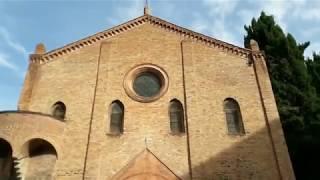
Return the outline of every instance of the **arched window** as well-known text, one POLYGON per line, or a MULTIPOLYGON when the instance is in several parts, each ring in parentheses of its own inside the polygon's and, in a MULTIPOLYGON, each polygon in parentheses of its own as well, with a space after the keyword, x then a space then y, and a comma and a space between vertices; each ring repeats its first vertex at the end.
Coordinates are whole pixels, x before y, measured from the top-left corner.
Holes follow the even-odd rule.
POLYGON ((226 120, 228 129, 228 133, 234 135, 240 135, 245 133, 243 124, 242 119, 241 113, 239 105, 236 100, 235 100, 231 98, 227 98, 224 102, 224 109, 226 116, 226 120))
POLYGON ((111 105, 110 123, 110 133, 115 134, 117 135, 122 133, 123 131, 123 127, 124 111, 124 107, 122 103, 120 101, 116 100, 117 101, 113 101, 111 105))
POLYGON ((52 115, 56 118, 60 119, 64 119, 65 118, 66 108, 65 104, 64 103, 59 101, 60 102, 57 102, 53 105, 52 110, 52 115))
POLYGON ((182 104, 176 99, 170 101, 170 107, 169 111, 170 119, 170 128, 172 133, 174 134, 183 133, 184 131, 184 112, 182 104))

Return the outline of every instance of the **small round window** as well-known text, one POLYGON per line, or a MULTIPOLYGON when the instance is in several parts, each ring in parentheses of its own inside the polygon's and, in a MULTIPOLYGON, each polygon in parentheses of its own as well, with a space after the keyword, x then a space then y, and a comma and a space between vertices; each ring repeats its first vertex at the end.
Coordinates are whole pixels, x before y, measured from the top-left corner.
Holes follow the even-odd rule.
POLYGON ((134 68, 127 74, 124 82, 124 86, 126 91, 129 96, 135 100, 142 102, 150 102, 155 100, 159 98, 164 94, 168 87, 168 79, 166 73, 160 68, 156 66, 148 64, 143 64, 145 65, 141 65, 134 68))
POLYGON ((139 95, 145 97, 150 97, 154 96, 160 92, 161 86, 161 81, 157 75, 151 72, 144 72, 140 74, 134 79, 133 86, 134 91, 139 95))

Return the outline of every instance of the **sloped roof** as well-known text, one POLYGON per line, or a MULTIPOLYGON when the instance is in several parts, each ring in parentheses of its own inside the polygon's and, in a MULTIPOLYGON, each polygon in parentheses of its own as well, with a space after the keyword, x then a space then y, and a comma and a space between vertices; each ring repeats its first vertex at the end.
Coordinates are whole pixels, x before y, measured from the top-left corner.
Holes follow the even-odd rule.
POLYGON ((148 14, 139 17, 122 24, 95 34, 72 43, 66 45, 60 48, 55 49, 41 55, 36 54, 30 56, 30 61, 33 62, 39 61, 40 63, 44 63, 61 56, 101 41, 125 32, 142 25, 146 23, 150 23, 151 24, 169 31, 180 35, 188 39, 206 44, 206 45, 211 46, 236 55, 246 57, 251 53, 251 50, 233 45, 219 40, 199 33, 193 31, 179 26, 148 14))

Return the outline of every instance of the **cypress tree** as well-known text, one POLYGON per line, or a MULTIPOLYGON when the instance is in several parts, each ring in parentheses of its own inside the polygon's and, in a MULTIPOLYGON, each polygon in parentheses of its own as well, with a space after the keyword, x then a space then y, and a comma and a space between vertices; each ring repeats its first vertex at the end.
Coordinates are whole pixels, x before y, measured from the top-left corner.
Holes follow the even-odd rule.
POLYGON ((320 121, 320 105, 319 101, 320 89, 320 56, 314 54, 314 60, 305 61, 304 53, 305 49, 309 46, 310 42, 297 43, 295 39, 290 33, 285 34, 279 25, 275 21, 273 17, 262 12, 257 20, 253 18, 250 25, 244 27, 247 33, 244 38, 245 47, 249 47, 250 38, 257 41, 261 50, 265 52, 266 60, 275 97, 285 135, 291 158, 297 179, 320 179, 320 175, 317 171, 317 166, 320 155, 317 151, 320 150, 320 126, 318 125, 320 121))

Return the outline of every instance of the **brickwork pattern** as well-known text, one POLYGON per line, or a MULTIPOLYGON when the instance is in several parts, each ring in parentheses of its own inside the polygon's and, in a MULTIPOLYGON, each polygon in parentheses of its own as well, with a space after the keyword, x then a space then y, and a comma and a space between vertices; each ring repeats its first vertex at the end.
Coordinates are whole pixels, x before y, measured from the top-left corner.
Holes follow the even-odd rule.
POLYGON ((179 35, 175 30, 163 28, 155 23, 144 23, 127 31, 68 53, 62 54, 45 63, 34 65, 35 61, 31 62, 19 103, 20 110, 51 114, 51 105, 60 100, 67 106, 65 122, 54 121, 46 116, 27 115, 16 117, 0 115, 0 120, 6 124, 0 126, 0 137, 12 143, 13 149, 19 148, 27 133, 36 137, 44 138, 56 148, 58 155, 55 167, 55 178, 61 180, 76 180, 84 178, 89 180, 110 179, 142 151, 147 148, 178 177, 185 179, 294 179, 293 173, 275 103, 268 74, 262 61, 261 55, 257 55, 259 64, 251 64, 252 57, 242 55, 214 46, 210 46, 201 40, 179 35), (160 67, 168 74, 169 84, 167 92, 158 100, 148 103, 137 102, 128 96, 124 89, 124 80, 126 73, 136 66, 146 63, 154 64, 160 67), (225 98, 233 98, 239 103, 246 134, 242 136, 233 136, 228 134, 223 105, 225 98), (169 113, 169 101, 177 98, 182 104, 185 110, 186 133, 179 135, 170 134, 169 113), (124 133, 116 137, 109 133, 109 123, 110 103, 116 99, 124 103, 124 133), (29 132, 21 128, 29 127, 29 132))

